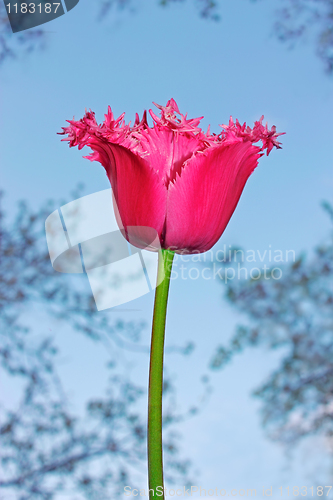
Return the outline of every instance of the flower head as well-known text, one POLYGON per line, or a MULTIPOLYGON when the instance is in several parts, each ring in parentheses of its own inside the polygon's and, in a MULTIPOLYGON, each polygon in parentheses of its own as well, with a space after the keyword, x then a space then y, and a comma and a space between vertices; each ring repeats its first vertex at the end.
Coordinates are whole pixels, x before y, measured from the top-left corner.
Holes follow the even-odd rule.
POLYGON ((170 99, 166 106, 155 105, 160 111, 160 118, 150 110, 153 126, 148 125, 146 111, 140 121, 138 114, 133 125, 125 123, 124 113, 116 120, 110 107, 103 123, 97 124, 94 113, 90 111, 79 121, 72 120, 63 130, 70 147, 76 146, 80 149, 87 145, 94 151, 86 158, 103 164, 112 187, 117 221, 126 238, 136 246, 143 247, 153 242, 154 236, 158 237, 161 246, 182 253, 194 253, 207 251, 216 243, 224 231, 236 207, 248 177, 257 166, 259 158, 266 149, 268 155, 274 146, 280 149, 275 126, 270 129, 262 124, 263 116, 251 128, 230 118, 228 125, 222 125, 220 134, 211 134, 209 126, 206 134, 199 126, 201 118, 188 119, 186 115, 181 114, 174 99, 170 99), (253 145, 261 140, 261 146, 253 145))

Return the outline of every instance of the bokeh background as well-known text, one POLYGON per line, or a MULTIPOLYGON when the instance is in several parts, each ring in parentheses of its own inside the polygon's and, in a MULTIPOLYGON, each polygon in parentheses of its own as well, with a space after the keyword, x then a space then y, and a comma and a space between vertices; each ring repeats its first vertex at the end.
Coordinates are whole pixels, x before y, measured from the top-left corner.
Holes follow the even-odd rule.
MULTIPOLYGON (((213 132, 219 132, 219 124, 227 123, 230 115, 251 125, 263 114, 269 125, 286 134, 281 139, 283 147, 260 160, 259 166, 249 180, 236 210, 215 251, 229 245, 261 252, 268 250, 294 250, 296 256, 306 253, 311 260, 314 246, 326 242, 332 224, 320 205, 323 200, 332 201, 333 184, 332 161, 332 81, 316 51, 310 34, 293 48, 281 43, 273 29, 281 1, 223 0, 218 5, 219 21, 203 18, 194 2, 174 2, 164 7, 152 0, 140 1, 120 9, 115 6, 102 16, 100 3, 83 0, 71 12, 44 26, 43 47, 4 61, 1 68, 1 186, 5 193, 3 204, 9 223, 14 217, 18 201, 24 198, 35 211, 49 198, 56 199, 55 209, 76 197, 70 193, 79 182, 85 184, 81 196, 109 188, 104 168, 81 157, 88 152, 69 149, 57 134, 70 118, 82 118, 85 108, 91 108, 100 123, 109 103, 117 116, 125 111, 127 121, 153 106, 152 101, 163 104, 172 97, 189 117, 204 116, 202 123, 204 129, 210 124, 213 132)), ((260 410, 262 402, 250 395, 281 362, 285 349, 247 349, 220 370, 211 370, 210 365, 217 345, 226 345, 238 326, 249 321, 246 311, 240 311, 225 298, 226 286, 219 280, 179 280, 171 282, 166 341, 166 372, 176 389, 169 403, 174 411, 184 413, 194 406, 198 411, 174 424, 181 456, 191 460, 192 483, 207 489, 256 488, 259 497, 263 488, 273 487, 273 497, 281 496, 278 487, 328 484, 332 482, 331 453, 328 440, 321 432, 306 437, 296 446, 289 447, 270 439, 262 425, 260 410), (180 352, 189 342, 194 344, 187 356, 180 352)), ((154 296, 152 292, 128 304, 100 313, 111 321, 143 323, 138 340, 97 342, 78 332, 67 321, 48 315, 43 304, 17 305, 14 313, 31 328, 32 336, 51 335, 58 350, 57 370, 67 396, 70 411, 80 416, 87 400, 104 395, 107 377, 106 362, 117 357, 116 373, 128 376, 143 388, 147 386, 150 327, 154 296)), ((18 407, 24 383, 2 370, 2 404, 13 411, 18 407)), ((67 285, 89 294, 86 276, 67 277, 67 285)), ((139 487, 146 488, 145 465, 133 472, 139 487)), ((35 498, 14 487, 3 498, 35 498)), ((80 498, 83 492, 57 492, 55 498, 80 498)), ((144 419, 147 398, 145 393, 138 407, 144 419)), ((90 493, 90 498, 104 498, 101 493, 90 493)), ((201 270, 201 262, 191 264, 201 270)))

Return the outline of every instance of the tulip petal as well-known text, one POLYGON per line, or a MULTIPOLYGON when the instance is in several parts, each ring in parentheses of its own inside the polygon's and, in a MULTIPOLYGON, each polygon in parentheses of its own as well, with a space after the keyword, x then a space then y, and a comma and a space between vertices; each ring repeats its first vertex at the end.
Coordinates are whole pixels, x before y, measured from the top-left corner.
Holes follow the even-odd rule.
POLYGON ((201 138, 192 134, 176 134, 171 130, 165 127, 155 127, 141 132, 140 137, 141 147, 147 151, 145 159, 158 175, 161 182, 166 186, 175 178, 176 174, 181 172, 182 167, 187 160, 196 152, 203 147, 201 138))
POLYGON ((124 228, 127 240, 131 240, 128 234, 129 228, 137 227, 136 234, 132 235, 132 243, 134 243, 133 239, 141 239, 143 244, 147 238, 147 245, 151 245, 151 232, 149 228, 154 229, 160 238, 162 233, 165 221, 167 191, 147 162, 122 146, 95 139, 88 144, 95 152, 88 159, 99 161, 104 167, 112 187, 116 205, 115 212, 120 229, 124 228))
POLYGON ((67 136, 70 147, 76 146, 80 149, 87 145, 94 151, 88 158, 103 163, 114 191, 115 209, 118 224, 125 237, 136 246, 157 248, 154 242, 159 238, 162 248, 171 248, 180 253, 184 252, 191 253, 207 251, 214 245, 223 232, 237 204, 248 177, 257 165, 258 159, 266 149, 268 155, 273 148, 281 149, 276 128, 263 125, 263 116, 251 127, 230 118, 228 125, 221 125, 222 130, 218 135, 210 133, 210 126, 205 134, 199 126, 202 117, 191 119, 181 113, 174 99, 170 99, 165 106, 156 105, 161 115, 160 119, 150 109, 150 114, 154 122, 153 127, 149 127, 145 111, 141 121, 137 115, 133 126, 125 123, 124 114, 115 119, 110 106, 103 123, 97 124, 93 111, 87 111, 80 121, 71 120, 61 134, 67 136), (253 146, 261 140, 262 146, 253 146))
POLYGON ((192 253, 208 251, 218 240, 224 231, 236 207, 247 180, 257 165, 260 154, 260 148, 253 145, 249 142, 237 142, 232 144, 219 146, 198 154, 187 162, 182 172, 168 188, 167 213, 165 231, 165 244, 166 248, 176 249, 177 253, 192 253))

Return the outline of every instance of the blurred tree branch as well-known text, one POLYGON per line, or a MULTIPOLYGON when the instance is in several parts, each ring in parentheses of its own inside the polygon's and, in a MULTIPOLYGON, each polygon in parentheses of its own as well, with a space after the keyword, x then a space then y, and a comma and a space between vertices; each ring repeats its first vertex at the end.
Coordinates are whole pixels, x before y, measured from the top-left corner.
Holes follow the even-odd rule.
POLYGON ((3 1, 0 4, 0 64, 9 59, 14 59, 20 56, 20 55, 29 53, 44 46, 45 41, 45 33, 43 27, 28 30, 13 34, 3 1))
MULTIPOLYGON (((322 60, 328 73, 333 73, 333 0, 281 0, 281 1, 276 13, 277 18, 274 24, 274 30, 277 36, 281 41, 289 43, 291 47, 308 33, 313 33, 315 38, 314 44, 318 55, 322 60)), ((219 11, 223 6, 222 0, 189 0, 197 5, 199 15, 203 18, 218 21, 220 18, 219 11)), ((112 8, 130 8, 133 4, 133 0, 102 0, 102 7, 104 14, 108 13, 112 8)), ((187 0, 158 0, 159 4, 163 6, 167 6, 177 2, 184 2, 187 0)))
POLYGON ((283 5, 277 12, 277 19, 275 23, 275 32, 280 40, 289 43, 291 47, 298 41, 303 38, 308 34, 314 34, 314 42, 318 56, 324 62, 325 68, 328 73, 332 73, 333 69, 333 0, 284 0, 280 3, 283 5))
MULTIPOLYGON (((87 401, 85 415, 73 414, 61 380, 57 372, 57 348, 52 337, 43 331, 43 324, 40 332, 33 331, 20 322, 36 302, 45 311, 82 332, 93 341, 102 342, 107 336, 123 347, 124 339, 128 339, 126 345, 135 346, 145 324, 110 319, 110 315, 97 312, 91 292, 80 286, 79 291, 70 276, 55 272, 52 267, 46 246, 44 225, 46 218, 55 208, 55 203, 49 202, 38 211, 33 212, 25 203, 21 203, 16 218, 9 223, 0 207, 0 363, 5 382, 12 383, 18 388, 13 402, 4 401, 0 407, 1 472, 0 487, 8 498, 19 500, 56 500, 60 493, 69 493, 73 499, 98 499, 123 497, 123 485, 134 485, 139 474, 145 474, 146 437, 146 416, 142 417, 137 405, 145 392, 127 378, 116 372, 116 354, 111 353, 109 365, 110 374, 108 387, 104 397, 87 401)), ((173 425, 194 413, 176 414, 174 405, 168 406, 168 400, 174 397, 174 388, 170 379, 165 379, 165 405, 164 426, 166 430, 164 443, 167 480, 185 483, 188 477, 189 462, 180 458, 177 443, 179 439, 173 425)), ((80 190, 72 194, 74 199, 80 196, 80 190)))
MULTIPOLYGON (((281 4, 276 13, 277 18, 274 24, 274 31, 280 40, 289 43, 291 47, 308 33, 313 33, 315 37, 315 43, 317 54, 323 60, 327 73, 332 73, 333 69, 333 0, 281 0, 281 4)), ((45 45, 46 33, 43 27, 28 30, 13 35, 7 17, 4 4, 0 2, 0 24, 2 28, 0 36, 0 63, 9 58, 14 58, 23 52, 30 52, 37 48, 45 45)), ((222 4, 221 0, 155 0, 157 4, 165 7, 177 2, 190 2, 196 4, 200 16, 205 19, 220 20, 219 8, 222 4)), ((100 0, 100 19, 104 19, 107 15, 111 15, 112 10, 133 10, 136 3, 132 0, 100 0)))
MULTIPOLYGON (((47 35, 43 25, 37 28, 31 29, 13 34, 8 19, 4 3, 0 1, 0 64, 9 59, 17 58, 36 49, 44 47, 46 43, 47 35)), ((136 2, 132 0, 99 0, 100 6, 100 13, 99 18, 104 19, 107 15, 111 15, 112 9, 120 10, 131 10, 134 6, 136 2)), ((218 20, 217 9, 217 3, 213 0, 194 0, 198 7, 200 14, 203 18, 213 19, 218 20)), ((156 3, 162 6, 166 6, 175 2, 181 2, 187 0, 156 0, 156 3)))
MULTIPOLYGON (((281 267, 283 273, 280 279, 236 280, 228 282, 226 292, 227 299, 240 311, 246 313, 250 324, 239 326, 228 346, 218 346, 211 362, 211 369, 223 368, 236 354, 250 347, 264 346, 269 349, 281 349, 281 361, 278 367, 254 393, 262 402, 263 422, 272 438, 289 445, 310 434, 319 433, 331 441, 333 434, 333 267, 333 233, 327 242, 316 247, 313 258, 308 259, 303 254, 294 262, 281 267)), ((324 207, 333 221, 333 208, 326 202, 324 207)))

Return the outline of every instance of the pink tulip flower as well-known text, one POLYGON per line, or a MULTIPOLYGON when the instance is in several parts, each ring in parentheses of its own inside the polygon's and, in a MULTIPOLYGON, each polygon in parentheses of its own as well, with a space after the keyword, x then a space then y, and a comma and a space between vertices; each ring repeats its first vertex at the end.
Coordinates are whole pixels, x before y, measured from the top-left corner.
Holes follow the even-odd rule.
POLYGON ((156 105, 160 110, 160 119, 150 110, 153 126, 149 127, 145 111, 141 122, 137 114, 134 125, 124 123, 124 113, 116 120, 109 106, 103 125, 98 125, 93 112, 89 112, 79 121, 68 121, 70 125, 63 128, 62 134, 67 134, 70 147, 76 146, 80 149, 88 145, 94 152, 85 158, 102 163, 112 187, 118 224, 127 239, 136 246, 145 246, 154 239, 149 234, 149 227, 158 238, 161 247, 180 253, 196 253, 208 251, 221 237, 237 205, 247 180, 258 164, 258 160, 265 150, 269 154, 273 147, 281 148, 275 126, 270 129, 262 124, 263 116, 251 128, 230 118, 229 125, 221 125, 222 131, 218 134, 211 134, 209 127, 205 134, 199 126, 201 118, 188 119, 186 115, 181 114, 175 101, 171 98, 165 107, 156 105), (260 141, 262 146, 254 145, 260 141))

